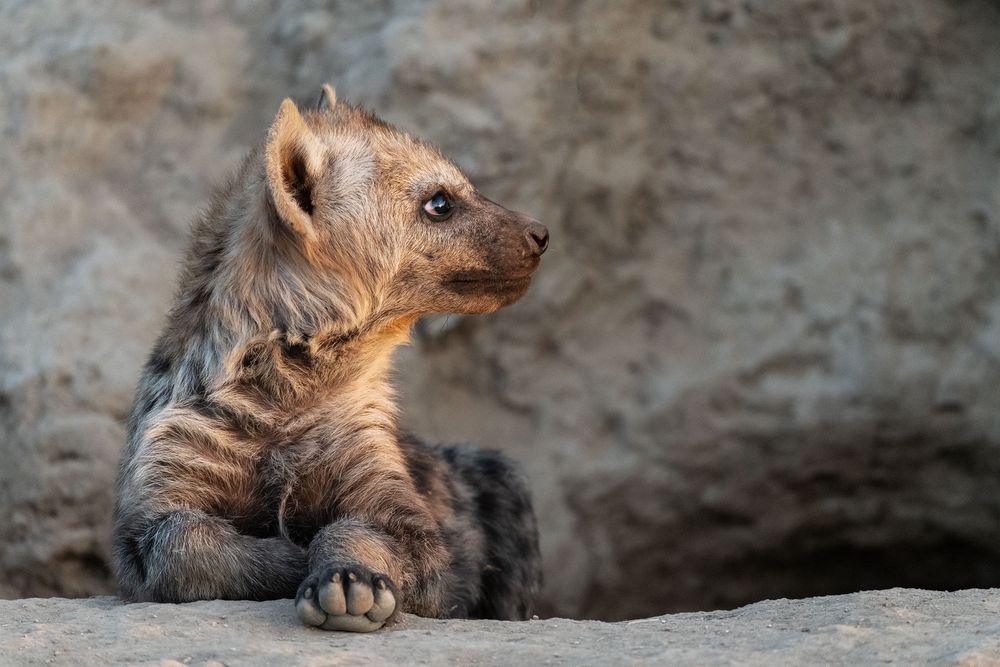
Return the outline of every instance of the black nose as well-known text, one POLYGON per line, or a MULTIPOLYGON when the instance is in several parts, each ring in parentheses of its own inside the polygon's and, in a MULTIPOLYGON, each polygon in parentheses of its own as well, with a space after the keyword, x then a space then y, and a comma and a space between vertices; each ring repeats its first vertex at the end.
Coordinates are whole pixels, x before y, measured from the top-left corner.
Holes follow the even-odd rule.
POLYGON ((530 245, 537 256, 542 254, 547 250, 549 239, 549 232, 545 226, 536 221, 532 221, 527 227, 525 233, 530 245))

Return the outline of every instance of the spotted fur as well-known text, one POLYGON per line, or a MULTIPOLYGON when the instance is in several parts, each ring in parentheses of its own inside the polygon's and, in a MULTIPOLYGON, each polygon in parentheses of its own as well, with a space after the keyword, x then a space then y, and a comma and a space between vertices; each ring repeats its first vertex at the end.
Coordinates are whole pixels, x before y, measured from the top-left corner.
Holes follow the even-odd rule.
POLYGON ((389 374, 393 349, 405 340, 418 317, 435 312, 483 313, 505 306, 523 295, 548 241, 544 226, 481 197, 463 174, 439 152, 356 107, 339 103, 327 86, 319 110, 302 114, 291 100, 284 101, 264 144, 250 153, 235 177, 195 224, 173 308, 143 372, 128 423, 128 442, 121 464, 114 520, 114 564, 122 595, 129 600, 265 599, 294 596, 305 578, 319 572, 371 573, 382 590, 388 581, 401 609, 419 615, 527 619, 540 578, 536 527, 525 481, 511 462, 499 454, 456 447, 431 447, 400 433, 389 374), (423 214, 422 204, 437 192, 447 193, 455 212, 447 222, 433 222, 423 214))

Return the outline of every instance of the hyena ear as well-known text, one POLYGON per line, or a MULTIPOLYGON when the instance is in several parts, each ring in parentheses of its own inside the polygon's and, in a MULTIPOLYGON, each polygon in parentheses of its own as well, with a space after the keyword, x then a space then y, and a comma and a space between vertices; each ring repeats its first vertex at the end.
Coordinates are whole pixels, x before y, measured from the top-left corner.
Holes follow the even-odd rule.
POLYGON ((316 234, 312 218, 314 208, 313 190, 323 170, 323 145, 305 122, 294 102, 286 97, 269 131, 266 150, 266 173, 269 187, 277 213, 285 223, 306 240, 312 240, 316 234))
POLYGON ((319 98, 316 105, 316 111, 331 110, 335 108, 336 102, 336 93, 334 88, 328 83, 323 83, 319 98))

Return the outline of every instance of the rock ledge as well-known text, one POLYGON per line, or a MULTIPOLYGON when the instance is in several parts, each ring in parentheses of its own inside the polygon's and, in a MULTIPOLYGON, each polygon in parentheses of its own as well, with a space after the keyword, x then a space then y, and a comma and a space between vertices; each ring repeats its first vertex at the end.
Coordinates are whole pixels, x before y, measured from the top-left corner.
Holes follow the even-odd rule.
POLYGON ((437 621, 408 616, 394 629, 369 635, 321 632, 299 626, 288 600, 263 603, 214 601, 179 605, 147 604, 124 605, 111 596, 85 599, 40 598, 0 601, 0 665, 50 664, 229 665, 459 664, 466 665, 545 664, 560 665, 652 664, 667 665, 708 664, 798 665, 803 664, 1000 664, 1000 589, 951 592, 894 589, 800 600, 765 601, 730 611, 678 614, 618 623, 556 619, 518 623, 487 621, 437 621))

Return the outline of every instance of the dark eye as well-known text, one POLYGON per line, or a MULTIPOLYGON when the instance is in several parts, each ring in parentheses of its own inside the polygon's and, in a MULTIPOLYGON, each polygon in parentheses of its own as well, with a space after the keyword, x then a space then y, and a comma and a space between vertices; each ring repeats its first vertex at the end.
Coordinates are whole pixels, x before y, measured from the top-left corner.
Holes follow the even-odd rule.
POLYGON ((436 221, 443 221, 450 217, 453 211, 452 202, 444 192, 439 192, 435 194, 423 204, 423 210, 430 219, 436 221))

